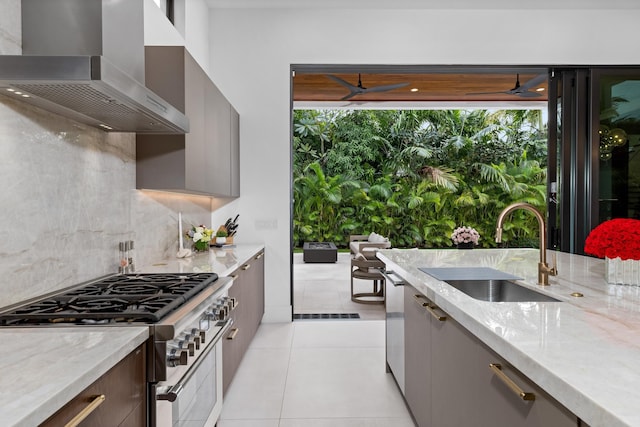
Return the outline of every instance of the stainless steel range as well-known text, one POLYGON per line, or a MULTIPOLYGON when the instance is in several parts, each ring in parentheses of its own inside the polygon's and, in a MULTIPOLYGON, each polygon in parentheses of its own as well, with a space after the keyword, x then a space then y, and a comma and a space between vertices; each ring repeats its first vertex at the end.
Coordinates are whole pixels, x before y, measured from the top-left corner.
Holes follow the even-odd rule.
POLYGON ((150 333, 147 372, 149 387, 148 419, 151 426, 172 425, 188 419, 193 426, 213 425, 219 414, 222 402, 221 345, 220 339, 231 327, 230 312, 239 302, 227 295, 233 279, 225 277, 220 278, 214 273, 177 273, 173 274, 118 274, 79 285, 9 309, 0 313, 0 326, 23 327, 55 327, 89 325, 119 326, 130 325, 149 325, 150 333))

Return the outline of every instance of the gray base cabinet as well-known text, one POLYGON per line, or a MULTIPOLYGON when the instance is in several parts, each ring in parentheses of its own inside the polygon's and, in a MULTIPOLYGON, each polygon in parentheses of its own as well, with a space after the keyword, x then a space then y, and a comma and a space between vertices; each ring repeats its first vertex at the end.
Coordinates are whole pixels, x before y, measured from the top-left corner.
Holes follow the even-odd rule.
POLYGON ((517 427, 567 427, 580 425, 577 417, 507 362, 411 286, 405 286, 405 305, 406 373, 405 382, 407 403, 419 427, 456 427, 463 426, 490 427, 502 426, 517 427), (515 391, 524 391, 526 400, 515 391), (490 364, 500 366, 491 370, 490 364))
POLYGON ((56 427, 66 425, 80 413, 91 407, 96 408, 83 420, 81 426, 104 427, 120 426, 127 427, 143 427, 147 425, 147 410, 146 406, 147 394, 146 371, 146 346, 143 344, 132 352, 43 423, 40 427, 56 427), (90 405, 100 401, 99 396, 104 396, 102 403, 97 406, 90 405))
POLYGON ((237 307, 230 313, 234 323, 232 327, 223 340, 223 393, 227 390, 248 347, 256 333, 264 313, 264 252, 261 252, 248 261, 230 275, 235 279, 229 291, 229 296, 237 299, 238 303, 237 307))

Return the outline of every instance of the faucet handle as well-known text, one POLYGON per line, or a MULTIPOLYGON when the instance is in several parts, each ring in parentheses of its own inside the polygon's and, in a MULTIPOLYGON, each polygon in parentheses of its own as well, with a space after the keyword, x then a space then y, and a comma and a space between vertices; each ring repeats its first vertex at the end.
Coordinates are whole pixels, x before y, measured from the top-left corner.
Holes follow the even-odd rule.
POLYGON ((558 274, 557 263, 557 255, 555 251, 554 251, 552 256, 553 264, 549 272, 549 275, 555 276, 558 274))

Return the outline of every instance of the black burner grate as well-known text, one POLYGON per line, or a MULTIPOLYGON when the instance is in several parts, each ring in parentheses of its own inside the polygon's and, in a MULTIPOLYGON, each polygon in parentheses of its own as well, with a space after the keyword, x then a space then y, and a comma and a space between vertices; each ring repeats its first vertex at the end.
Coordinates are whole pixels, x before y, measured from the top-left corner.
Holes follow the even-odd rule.
POLYGON ((133 322, 155 323, 217 280, 218 276, 214 273, 194 273, 192 274, 140 274, 118 275, 74 289, 59 295, 41 300, 0 315, 0 324, 5 326, 31 324, 62 323, 83 324, 133 322))

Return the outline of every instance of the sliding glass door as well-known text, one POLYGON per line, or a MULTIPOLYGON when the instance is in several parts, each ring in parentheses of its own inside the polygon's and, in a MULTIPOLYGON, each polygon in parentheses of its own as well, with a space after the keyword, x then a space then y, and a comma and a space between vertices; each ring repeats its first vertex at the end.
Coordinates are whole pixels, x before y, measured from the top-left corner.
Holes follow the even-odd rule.
POLYGON ((640 70, 597 70, 593 72, 594 106, 593 119, 596 129, 598 148, 598 186, 599 190, 598 203, 598 222, 620 217, 640 218, 640 70))
POLYGON ((609 68, 583 68, 553 69, 550 77, 549 110, 549 235, 550 247, 572 253, 583 253, 585 240, 590 231, 603 221, 618 217, 640 218, 640 105, 640 68, 624 67, 609 68))

